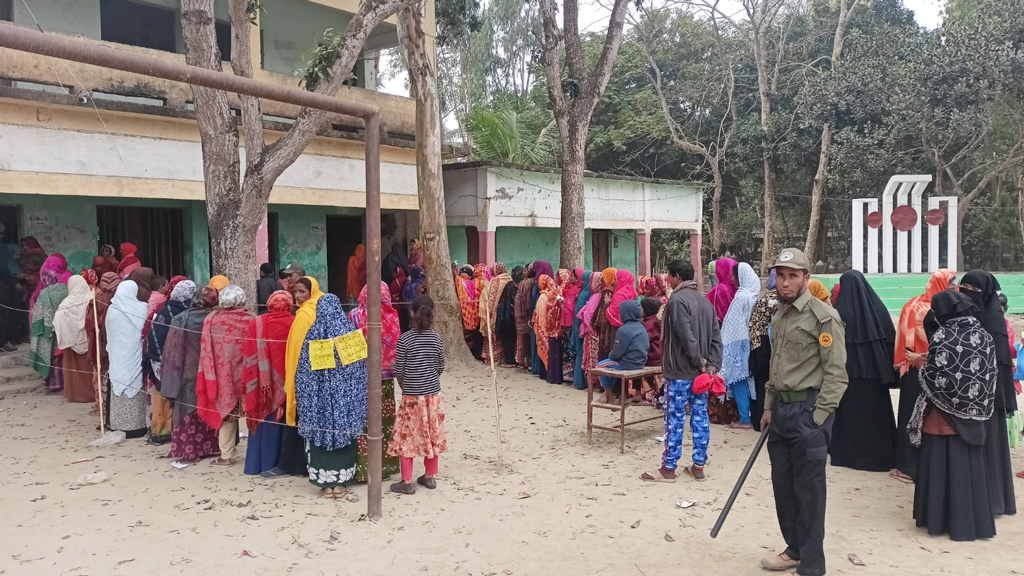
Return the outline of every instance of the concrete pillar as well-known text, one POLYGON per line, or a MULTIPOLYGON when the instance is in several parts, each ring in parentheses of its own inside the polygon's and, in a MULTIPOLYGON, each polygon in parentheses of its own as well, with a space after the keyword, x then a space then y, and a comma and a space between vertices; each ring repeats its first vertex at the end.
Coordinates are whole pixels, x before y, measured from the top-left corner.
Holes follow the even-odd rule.
POLYGON ((496 235, 496 231, 479 230, 478 233, 479 262, 489 266, 495 263, 496 259, 496 248, 495 243, 496 235))
POLYGON ((264 212, 263 219, 257 231, 255 242, 256 242, 256 253, 257 267, 269 261, 268 221, 266 212, 264 212))
POLYGON ((639 260, 639 274, 642 276, 651 276, 651 255, 650 230, 640 230, 638 234, 639 260))
POLYGON ((695 280, 699 290, 703 292, 703 267, 701 254, 702 250, 702 236, 700 232, 696 231, 691 231, 690 236, 690 240, 691 262, 694 267, 695 273, 695 280))

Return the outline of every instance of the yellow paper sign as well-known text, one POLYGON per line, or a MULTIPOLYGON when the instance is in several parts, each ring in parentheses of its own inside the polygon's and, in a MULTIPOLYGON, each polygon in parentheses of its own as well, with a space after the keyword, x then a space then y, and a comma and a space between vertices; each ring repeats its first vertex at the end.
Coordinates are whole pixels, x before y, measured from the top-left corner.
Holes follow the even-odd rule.
POLYGON ((311 369, 315 371, 320 370, 337 368, 334 353, 334 345, 332 340, 319 340, 317 341, 311 341, 309 345, 309 352, 311 369))
POLYGON ((367 343, 360 330, 355 330, 347 334, 337 337, 335 341, 339 357, 343 365, 348 365, 368 357, 368 348, 367 343))

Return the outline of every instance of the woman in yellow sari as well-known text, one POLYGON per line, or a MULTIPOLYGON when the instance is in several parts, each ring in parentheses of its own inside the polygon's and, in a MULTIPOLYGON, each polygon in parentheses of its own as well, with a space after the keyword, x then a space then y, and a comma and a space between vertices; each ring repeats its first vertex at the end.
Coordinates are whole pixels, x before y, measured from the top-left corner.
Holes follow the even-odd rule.
POLYGON ((295 377, 300 355, 307 333, 315 320, 317 303, 324 294, 320 289, 317 281, 313 277, 305 276, 296 281, 294 294, 296 302, 299 306, 289 332, 285 360, 286 426, 282 433, 280 454, 277 466, 260 474, 260 476, 269 478, 289 475, 306 476, 307 470, 304 440, 298 433, 297 425, 298 421, 295 387, 295 377))

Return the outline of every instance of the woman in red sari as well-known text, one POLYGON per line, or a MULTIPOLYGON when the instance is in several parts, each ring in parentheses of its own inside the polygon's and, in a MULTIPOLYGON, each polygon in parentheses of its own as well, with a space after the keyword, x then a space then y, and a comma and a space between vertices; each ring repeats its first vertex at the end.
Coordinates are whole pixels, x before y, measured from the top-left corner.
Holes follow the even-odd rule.
POLYGON ((244 400, 249 436, 245 462, 244 473, 250 475, 258 475, 275 468, 278 464, 282 431, 285 400, 285 358, 288 335, 294 320, 292 313, 293 299, 290 293, 284 290, 278 290, 270 295, 267 302, 267 313, 250 320, 248 326, 248 339, 244 341, 245 359, 243 377, 245 396, 244 400))
POLYGON ((109 403, 107 386, 102 380, 102 376, 108 372, 109 362, 106 350, 106 333, 105 328, 106 314, 116 289, 122 280, 114 272, 106 272, 100 279, 95 299, 95 309, 92 305, 87 309, 85 327, 89 340, 88 359, 91 365, 96 366, 96 355, 100 354, 100 374, 94 374, 94 388, 96 395, 96 404, 92 414, 99 414, 101 397, 103 401, 104 415, 105 422, 109 403))
POLYGON ((244 343, 247 337, 249 321, 255 317, 245 308, 246 298, 243 288, 229 283, 219 294, 219 309, 210 314, 203 323, 198 371, 196 378, 199 417, 212 429, 219 430, 220 458, 213 461, 211 465, 226 467, 233 464, 238 438, 238 422, 243 394, 244 343))
POLYGON ((117 273, 122 279, 126 279, 133 271, 141 267, 141 263, 136 254, 138 249, 133 243, 126 242, 121 244, 121 248, 122 256, 117 269, 117 273))

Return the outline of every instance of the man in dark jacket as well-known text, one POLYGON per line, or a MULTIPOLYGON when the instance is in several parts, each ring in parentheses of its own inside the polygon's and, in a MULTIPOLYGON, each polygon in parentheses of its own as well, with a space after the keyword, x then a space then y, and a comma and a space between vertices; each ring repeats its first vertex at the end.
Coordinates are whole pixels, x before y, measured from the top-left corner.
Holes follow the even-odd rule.
MULTIPOLYGON (((621 303, 619 307, 622 326, 618 328, 614 346, 607 359, 601 361, 596 365, 604 367, 625 370, 635 370, 643 368, 647 362, 649 347, 649 340, 647 332, 641 321, 641 306, 634 300, 628 300, 621 303)), ((600 379, 605 392, 599 402, 612 402, 611 394, 617 396, 621 392, 618 387, 619 379, 613 377, 601 376, 600 379)))
POLYGON ((269 263, 265 263, 260 266, 261 277, 257 282, 257 292, 258 314, 265 314, 267 311, 267 302, 270 296, 276 291, 282 289, 282 284, 278 278, 278 274, 273 266, 269 263))
POLYGON ((644 481, 673 482, 677 479, 676 468, 681 456, 687 405, 689 405, 693 443, 693 464, 684 468, 685 472, 698 481, 703 481, 710 433, 708 413, 708 392, 694 393, 693 382, 701 374, 714 375, 720 370, 722 355, 722 346, 719 323, 713 305, 698 291, 694 276, 694 267, 688 262, 677 260, 670 263, 668 280, 673 289, 664 314, 662 342, 663 350, 662 361, 666 418, 665 447, 661 468, 651 473, 645 472, 641 477, 644 481))

